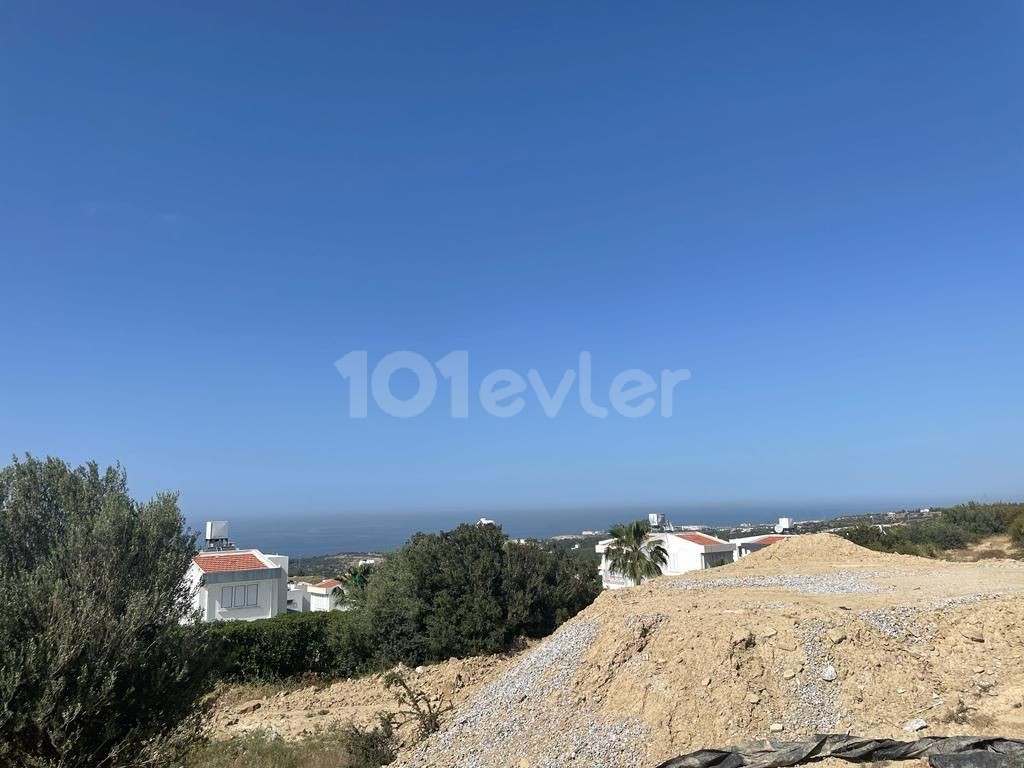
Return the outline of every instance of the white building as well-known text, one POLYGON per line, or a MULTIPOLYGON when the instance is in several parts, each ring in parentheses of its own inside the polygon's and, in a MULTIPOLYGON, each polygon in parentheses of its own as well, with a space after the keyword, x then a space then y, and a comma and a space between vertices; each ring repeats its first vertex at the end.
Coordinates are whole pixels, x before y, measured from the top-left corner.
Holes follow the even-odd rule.
MULTIPOLYGON (((676 576, 690 571, 710 568, 734 561, 735 544, 704 533, 692 532, 661 531, 651 533, 647 536, 646 541, 657 541, 667 550, 668 562, 662 569, 663 575, 676 576)), ((600 572, 604 588, 616 589, 634 585, 632 580, 612 571, 608 550, 615 540, 606 539, 599 542, 594 549, 601 555, 600 572)))
POLYGON ((287 587, 287 611, 291 613, 298 613, 310 611, 310 597, 307 589, 313 585, 308 582, 301 581, 293 583, 289 583, 287 587))
POLYGON ((331 611, 338 607, 343 601, 342 582, 333 578, 327 579, 307 588, 309 596, 309 611, 331 611))
POLYGON ((195 556, 185 576, 194 591, 194 605, 199 612, 202 621, 209 622, 220 620, 253 620, 273 617, 286 612, 288 557, 278 555, 266 555, 255 549, 203 550, 195 556))

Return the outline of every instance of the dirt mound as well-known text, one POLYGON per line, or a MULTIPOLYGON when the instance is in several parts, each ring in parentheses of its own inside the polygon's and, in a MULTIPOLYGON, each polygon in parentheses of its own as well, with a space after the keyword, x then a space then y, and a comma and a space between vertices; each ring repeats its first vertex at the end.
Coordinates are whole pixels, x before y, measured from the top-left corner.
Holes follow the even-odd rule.
POLYGON ((757 570, 769 565, 799 565, 807 563, 823 563, 833 567, 846 567, 864 565, 903 563, 905 556, 877 552, 857 545, 840 536, 828 533, 819 533, 789 537, 745 557, 736 564, 735 568, 747 570, 757 570))
POLYGON ((825 535, 789 540, 732 566, 701 573, 699 579, 658 579, 641 587, 605 593, 590 607, 456 709, 441 732, 399 757, 398 765, 408 768, 543 766, 548 768, 650 766, 683 752, 764 737, 793 738, 817 732, 846 732, 883 737, 907 737, 902 726, 916 717, 927 720, 927 735, 968 734, 1015 735, 1024 730, 1024 600, 1024 570, 995 569, 986 564, 954 565, 868 552, 837 537, 825 535))
MULTIPOLYGON (((343 724, 354 723, 360 726, 371 726, 377 723, 378 713, 398 711, 394 696, 384 688, 383 675, 377 675, 338 681, 324 686, 278 684, 237 686, 222 691, 210 718, 211 732, 221 738, 253 730, 269 731, 287 739, 298 739, 343 724)), ((414 669, 397 668, 414 688, 427 694, 432 701, 445 705, 459 706, 477 694, 483 686, 508 670, 521 653, 449 660, 450 661, 414 669)), ((411 742, 416 738, 414 723, 399 730, 399 738, 411 742)))

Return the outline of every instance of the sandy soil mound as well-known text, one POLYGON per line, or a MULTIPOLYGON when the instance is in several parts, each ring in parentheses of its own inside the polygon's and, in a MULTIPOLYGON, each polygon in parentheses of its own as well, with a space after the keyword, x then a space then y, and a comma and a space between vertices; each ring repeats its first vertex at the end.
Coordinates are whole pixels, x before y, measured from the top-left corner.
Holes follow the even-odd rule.
MULTIPOLYGON (((808 563, 820 563, 835 567, 887 564, 905 564, 908 556, 876 552, 859 546, 842 537, 827 533, 793 536, 749 555, 729 568, 748 570, 758 570, 767 566, 798 566, 808 563)), ((920 564, 936 562, 920 558, 911 558, 920 564)))
POLYGON ((458 707, 441 732, 399 757, 401 767, 545 768, 650 766, 683 752, 764 737, 792 738, 816 732, 850 732, 873 736, 905 738, 904 724, 917 717, 927 721, 923 735, 978 733, 1017 736, 1024 732, 1024 568, 955 564, 871 553, 827 534, 786 541, 734 565, 700 573, 700 578, 658 579, 641 587, 610 592, 458 707))

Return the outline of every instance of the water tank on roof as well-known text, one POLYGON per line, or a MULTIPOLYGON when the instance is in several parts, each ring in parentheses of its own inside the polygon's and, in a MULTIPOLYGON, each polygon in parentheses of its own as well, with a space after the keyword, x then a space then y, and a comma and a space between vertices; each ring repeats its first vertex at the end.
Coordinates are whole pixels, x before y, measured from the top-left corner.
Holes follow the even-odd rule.
POLYGON ((205 537, 207 541, 215 540, 228 539, 228 521, 208 521, 206 524, 206 530, 205 537))
POLYGON ((780 534, 788 532, 793 526, 792 517, 780 517, 777 524, 774 529, 776 533, 780 533, 780 534))

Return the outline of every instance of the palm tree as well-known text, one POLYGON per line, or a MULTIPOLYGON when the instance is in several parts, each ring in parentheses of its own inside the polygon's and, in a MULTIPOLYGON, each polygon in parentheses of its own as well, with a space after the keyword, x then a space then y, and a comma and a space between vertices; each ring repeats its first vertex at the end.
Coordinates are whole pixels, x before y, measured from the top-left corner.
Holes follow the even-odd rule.
POLYGON ((342 586, 337 589, 342 591, 348 603, 357 606, 361 605, 365 602, 367 585, 375 570, 375 565, 367 563, 352 566, 341 578, 342 586))
POLYGON ((622 575, 638 585, 647 579, 661 575, 662 569, 669 562, 666 548, 656 539, 647 540, 651 528, 646 522, 638 520, 625 524, 620 524, 612 527, 609 532, 615 541, 607 548, 611 571, 622 575))

